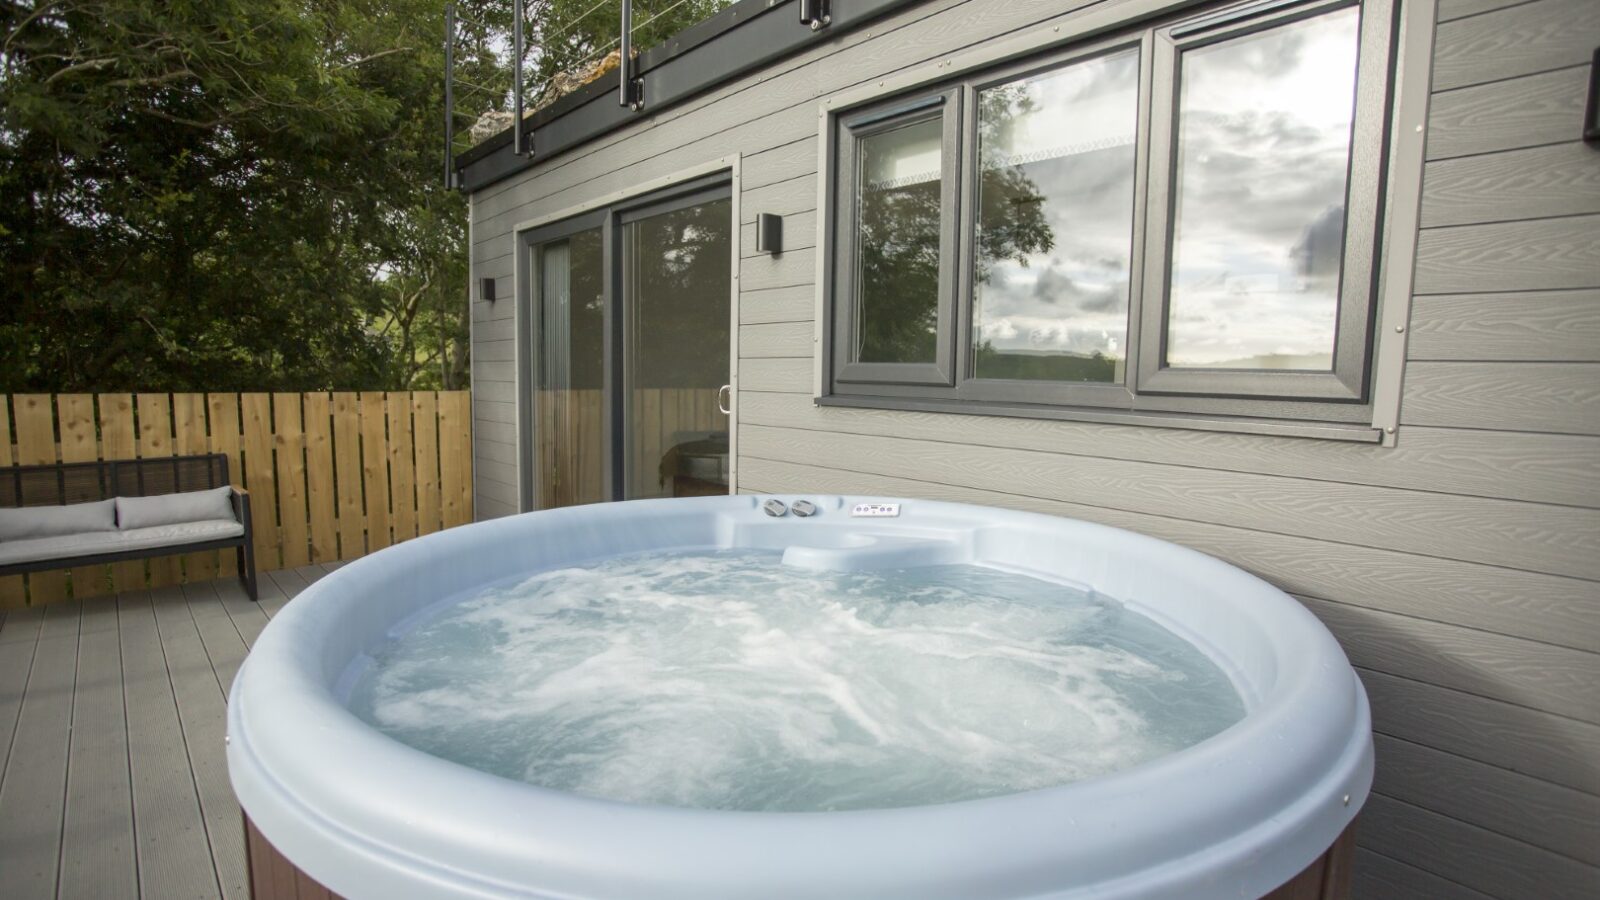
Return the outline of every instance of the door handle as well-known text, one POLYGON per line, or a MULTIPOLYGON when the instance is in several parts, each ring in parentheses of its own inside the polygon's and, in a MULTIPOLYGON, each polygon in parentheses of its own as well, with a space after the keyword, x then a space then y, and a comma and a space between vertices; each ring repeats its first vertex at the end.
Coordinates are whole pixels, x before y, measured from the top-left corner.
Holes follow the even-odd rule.
POLYGON ((731 385, 723 385, 718 389, 717 396, 717 405, 720 412, 725 415, 731 415, 731 385))

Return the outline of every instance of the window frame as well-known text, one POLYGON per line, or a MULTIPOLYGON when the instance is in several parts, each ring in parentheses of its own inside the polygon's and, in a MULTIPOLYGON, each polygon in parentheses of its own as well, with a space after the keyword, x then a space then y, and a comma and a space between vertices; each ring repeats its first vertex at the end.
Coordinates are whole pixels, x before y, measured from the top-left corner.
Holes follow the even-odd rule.
MULTIPOLYGON (((632 312, 624 304, 623 225, 628 222, 710 200, 730 199, 734 220, 730 234, 732 262, 732 315, 737 315, 738 267, 740 248, 738 168, 719 161, 703 172, 678 173, 664 180, 664 185, 615 195, 533 222, 514 226, 515 281, 516 405, 519 473, 518 496, 520 512, 537 510, 539 493, 535 404, 538 368, 545 364, 537 349, 542 335, 543 248, 590 230, 600 231, 602 250, 602 405, 601 444, 607 456, 602 474, 603 503, 625 499, 628 449, 617 440, 625 431, 628 412, 625 386, 630 378, 626 319, 632 312)), ((737 321, 730 323, 730 385, 736 387, 737 321)))
MULTIPOLYGON (((1366 424, 1374 421, 1381 337, 1374 324, 1408 308, 1409 296, 1380 297, 1383 228, 1393 213, 1384 203, 1396 162, 1394 123, 1399 117, 1397 48, 1405 25, 1399 5, 1390 0, 1273 0, 1217 5, 1127 0, 1128 13, 1108 9, 1076 29, 1046 24, 1041 30, 894 76, 822 101, 820 140, 822 163, 819 218, 817 404, 1087 421, 1146 423, 1154 426, 1291 434, 1365 441, 1380 439, 1366 424), (1262 370, 1240 371, 1149 368, 1163 350, 1168 243, 1150 243, 1171 228, 1170 197, 1155 197, 1155 180, 1165 171, 1164 194, 1176 161, 1169 142, 1163 162, 1155 138, 1163 99, 1179 96, 1174 76, 1163 82, 1156 63, 1165 55, 1175 76, 1176 50, 1166 55, 1157 40, 1176 33, 1184 48, 1352 5, 1361 10, 1352 148, 1347 178, 1345 269, 1341 274, 1339 347, 1354 348, 1335 360, 1335 374, 1262 370), (1141 52, 1132 253, 1125 380, 1114 384, 972 378, 973 244, 976 235, 977 91, 1135 47, 1141 52), (846 179, 842 149, 850 141, 846 124, 858 115, 888 109, 933 93, 954 94, 962 124, 957 163, 961 192, 952 208, 957 225, 958 271, 953 292, 943 300, 955 317, 954 378, 947 384, 897 383, 888 379, 840 379, 840 320, 853 315, 854 297, 841 273, 854 212, 839 188, 846 179), (1189 382, 1190 374, 1230 376, 1189 382), (1161 281, 1150 281, 1153 267, 1161 272, 1161 281), (1361 271, 1352 278, 1351 256, 1361 271)), ((1176 102, 1169 99, 1164 109, 1176 116, 1176 102)))
POLYGON ((1135 373, 1139 322, 1133 312, 1139 308, 1143 251, 1147 142, 1140 139, 1147 126, 1150 104, 1150 35, 1133 32, 1081 43, 1048 55, 977 73, 963 82, 973 111, 964 136, 974 165, 962 174, 969 217, 962 220, 958 313, 960 331, 961 375, 954 392, 958 400, 977 402, 1019 402, 1061 406, 1131 408, 1135 399, 1132 384, 1135 373), (1129 50, 1138 53, 1137 107, 1134 118, 1135 134, 1133 172, 1132 220, 1129 237, 1129 288, 1123 381, 1102 383, 977 377, 972 337, 976 299, 976 244, 981 182, 978 147, 979 126, 978 94, 985 90, 1053 72, 1129 50))
POLYGON ((834 266, 834 295, 852 297, 849 314, 832 317, 832 382, 839 384, 951 387, 955 381, 955 322, 949 301, 955 286, 960 214, 961 149, 959 140, 961 122, 959 94, 948 87, 861 108, 839 119, 837 130, 838 174, 834 210, 835 245, 840 262, 834 266), (862 140, 935 119, 941 123, 941 173, 940 258, 937 294, 938 311, 934 363, 863 362, 856 358, 861 310, 858 289, 860 244, 856 227, 860 211, 859 179, 860 147, 862 140))
POLYGON ((1156 93, 1148 140, 1152 160, 1164 161, 1150 166, 1146 253, 1137 390, 1144 393, 1360 402, 1366 399, 1377 289, 1377 252, 1382 236, 1380 213, 1385 176, 1388 71, 1391 67, 1391 0, 1303 0, 1239 10, 1240 16, 1214 13, 1155 29, 1154 82, 1156 93), (1168 366, 1165 361, 1176 216, 1177 142, 1182 86, 1181 54, 1352 7, 1358 9, 1358 56, 1349 158, 1346 165, 1344 231, 1332 371, 1203 369, 1168 366), (1372 66, 1373 54, 1384 64, 1372 66))

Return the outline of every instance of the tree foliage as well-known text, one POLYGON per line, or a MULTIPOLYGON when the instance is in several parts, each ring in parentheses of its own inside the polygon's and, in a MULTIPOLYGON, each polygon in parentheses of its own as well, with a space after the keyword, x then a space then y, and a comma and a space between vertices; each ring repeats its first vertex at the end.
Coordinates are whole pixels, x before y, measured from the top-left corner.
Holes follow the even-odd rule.
MULTIPOLYGON (((351 389, 461 387, 469 379, 466 202, 442 185, 443 0, 0 0, 0 391, 351 389)), ((613 0, 532 0, 528 4, 530 90, 615 48, 620 4, 613 0)), ((458 0, 456 129, 464 132, 480 112, 509 107, 509 0, 458 0)), ((728 0, 656 0, 635 8, 635 43, 647 48, 727 4, 728 0)))
MULTIPOLYGON (((466 379, 465 200, 440 185, 442 0, 34 0, 0 5, 0 390, 384 388, 463 385, 466 379)), ((466 64, 499 70, 484 41, 467 42, 466 64)))

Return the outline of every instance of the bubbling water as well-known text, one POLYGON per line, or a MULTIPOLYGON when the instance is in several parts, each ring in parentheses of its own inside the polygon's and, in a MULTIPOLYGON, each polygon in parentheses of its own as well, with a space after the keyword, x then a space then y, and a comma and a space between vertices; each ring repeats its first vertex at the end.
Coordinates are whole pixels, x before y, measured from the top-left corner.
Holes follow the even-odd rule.
POLYGON ((477 769, 542 786, 612 800, 728 810, 809 811, 899 807, 980 798, 1058 785, 1123 769, 1203 740, 1243 717, 1243 703, 1224 673, 1194 646, 1115 601, 1060 583, 986 567, 957 565, 850 574, 796 570, 766 551, 641 554, 544 573, 491 588, 451 606, 380 650, 350 690, 349 707, 364 720, 409 746, 477 769))

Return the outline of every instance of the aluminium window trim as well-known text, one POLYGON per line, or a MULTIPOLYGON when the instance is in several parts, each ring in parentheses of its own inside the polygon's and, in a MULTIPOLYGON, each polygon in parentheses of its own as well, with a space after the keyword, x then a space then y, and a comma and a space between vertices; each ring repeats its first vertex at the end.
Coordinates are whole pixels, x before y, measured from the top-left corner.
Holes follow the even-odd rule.
POLYGON ((1378 305, 1377 279, 1390 112, 1387 96, 1393 61, 1393 0, 1301 0, 1286 4, 1267 4, 1247 14, 1187 30, 1184 22, 1157 28, 1153 83, 1157 93, 1151 116, 1146 268, 1143 272, 1139 362, 1133 388, 1136 393, 1366 403, 1373 345, 1372 325, 1378 305), (1357 58, 1349 154, 1346 163, 1343 233, 1332 365, 1329 371, 1170 367, 1165 364, 1177 215, 1178 120, 1182 99, 1181 54, 1352 7, 1358 9, 1357 58))
MULTIPOLYGON (((638 345, 638 294, 633 302, 626 301, 631 291, 637 291, 639 271, 629 271, 630 251, 629 226, 660 216, 708 204, 725 202, 729 204, 730 229, 728 238, 730 255, 738 252, 738 214, 732 180, 727 172, 678 184, 668 191, 659 191, 628 204, 613 207, 613 233, 617 248, 615 277, 621 290, 616 303, 618 326, 616 350, 619 364, 614 374, 617 380, 616 396, 612 398, 617 408, 616 433, 626 435, 630 422, 637 429, 635 411, 636 389, 629 389, 637 377, 638 345)), ((615 455, 618 472, 615 490, 608 500, 626 500, 637 485, 631 479, 641 461, 634 456, 640 449, 636 442, 627 441, 615 455)), ((729 379, 737 361, 736 350, 730 349, 729 379)), ((730 456, 732 452, 732 420, 730 411, 730 456)), ((737 292, 737 280, 730 282, 730 290, 737 292)))
MULTIPOLYGON (((613 403, 614 352, 620 353, 621 317, 613 314, 616 304, 610 294, 620 282, 620 254, 614 244, 621 216, 657 204, 669 204, 687 194, 721 188, 728 190, 733 222, 730 234, 730 404, 730 492, 737 492, 739 309, 740 226, 742 156, 730 153, 515 224, 510 231, 513 244, 513 360, 517 393, 514 413, 516 420, 517 495, 520 513, 537 509, 538 480, 534 423, 534 373, 537 320, 535 304, 542 282, 534 259, 539 246, 597 227, 601 230, 606 270, 603 299, 606 318, 604 347, 603 446, 612 447, 622 426, 622 405, 613 403)), ((605 469, 605 496, 616 497, 623 478, 621 454, 611 454, 616 457, 605 469)))
POLYGON ((974 164, 963 169, 963 187, 967 205, 961 218, 957 313, 960 373, 953 391, 954 399, 965 401, 1132 409, 1136 401, 1132 388, 1138 346, 1138 323, 1131 311, 1138 309, 1144 244, 1146 172, 1149 162, 1146 142, 1141 141, 1150 113, 1150 35, 1146 32, 1121 32, 970 74, 961 80, 973 112, 965 130, 966 152, 974 164), (980 124, 979 95, 985 90, 1065 70, 1069 67, 1128 51, 1137 53, 1137 73, 1131 222, 1129 235, 1128 316, 1124 339, 1123 379, 1110 382, 1069 382, 1052 380, 985 378, 976 376, 976 353, 972 343, 976 308, 976 245, 980 215, 981 159, 978 145, 980 124))
POLYGON ((831 316, 831 381, 836 389, 875 385, 917 385, 934 388, 950 388, 955 382, 955 325, 951 301, 956 287, 956 249, 959 245, 960 223, 961 122, 959 94, 950 87, 855 110, 838 121, 833 216, 835 258, 831 275, 834 296, 851 297, 849 314, 831 316), (869 138, 936 120, 941 130, 940 176, 939 267, 936 292, 937 319, 933 362, 863 362, 856 358, 859 351, 861 306, 859 302, 860 246, 857 229, 862 202, 859 179, 861 144, 869 138))

